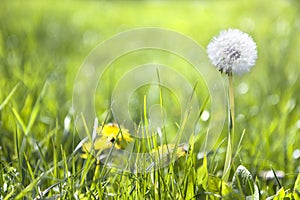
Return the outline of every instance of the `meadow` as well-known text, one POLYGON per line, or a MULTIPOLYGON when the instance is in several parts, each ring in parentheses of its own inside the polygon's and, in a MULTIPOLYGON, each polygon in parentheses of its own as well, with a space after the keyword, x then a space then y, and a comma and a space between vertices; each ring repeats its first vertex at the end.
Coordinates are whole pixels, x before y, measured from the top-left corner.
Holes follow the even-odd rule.
MULTIPOLYGON (((246 199, 300 199, 300 178, 296 179, 300 171, 300 95, 299 72, 300 62, 298 58, 300 46, 300 5, 299 1, 271 0, 237 1, 111 1, 13 1, 3 0, 0 7, 0 189, 0 199, 246 199), (242 76, 234 76, 235 108, 235 135, 232 147, 229 176, 224 178, 224 164, 226 160, 228 132, 228 121, 227 114, 219 136, 213 141, 215 145, 207 152, 202 149, 203 140, 210 139, 205 137, 212 115, 205 117, 204 113, 211 113, 212 100, 204 77, 198 78, 192 65, 171 52, 148 49, 136 51, 116 59, 103 74, 102 81, 95 91, 95 115, 99 119, 98 126, 103 129, 107 123, 114 122, 114 114, 110 111, 112 87, 122 80, 123 75, 135 67, 154 60, 171 68, 191 82, 192 88, 197 81, 198 87, 194 89, 200 105, 195 115, 201 115, 200 125, 191 128, 197 132, 196 137, 185 138, 188 148, 175 144, 168 149, 176 159, 163 167, 158 167, 151 171, 123 170, 108 166, 106 158, 112 156, 110 149, 115 147, 122 149, 124 145, 117 143, 127 137, 119 138, 118 132, 110 141, 113 145, 103 149, 103 143, 93 150, 84 150, 84 145, 89 146, 87 140, 93 134, 90 125, 94 125, 94 119, 86 118, 88 127, 82 131, 76 128, 76 118, 72 105, 74 101, 74 87, 80 68, 92 51, 99 44, 121 32, 144 27, 156 27, 174 31, 190 38, 205 50, 212 38, 222 30, 230 28, 238 28, 251 35, 257 46, 258 56, 256 64, 250 72, 242 76), (107 156, 102 160, 96 159, 100 154, 107 156), (94 150, 102 151, 97 154, 94 150)), ((173 117, 163 133, 161 141, 156 144, 156 137, 143 140, 141 146, 134 151, 138 153, 152 151, 148 144, 155 149, 175 137, 178 124, 173 122, 180 119, 180 107, 176 99, 176 92, 150 85, 137 88, 135 94, 130 96, 129 107, 132 119, 147 125, 147 117, 152 117, 152 123, 162 124, 154 118, 166 114, 173 117), (154 112, 153 116, 147 115, 147 105, 161 105, 164 101, 165 113, 154 112)), ((155 75, 158 79, 167 75, 163 70, 155 75)), ((113 54, 116 49, 107 48, 106 52, 113 54)), ((226 75, 220 75, 226 88, 226 75)), ((174 43, 175 46, 184 48, 184 45, 174 43)), ((85 116, 80 116, 80 120, 85 120, 85 116)), ((140 145, 136 143, 130 147, 140 145)))

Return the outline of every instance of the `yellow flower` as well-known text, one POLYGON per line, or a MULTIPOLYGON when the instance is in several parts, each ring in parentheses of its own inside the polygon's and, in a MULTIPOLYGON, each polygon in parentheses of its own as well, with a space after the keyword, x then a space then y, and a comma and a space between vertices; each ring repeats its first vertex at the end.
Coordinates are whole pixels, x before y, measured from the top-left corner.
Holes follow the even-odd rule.
POLYGON ((108 123, 110 124, 107 124, 98 128, 97 133, 102 136, 105 137, 112 142, 114 142, 117 138, 117 142, 122 142, 122 140, 126 140, 124 141, 129 142, 133 141, 133 139, 129 133, 128 129, 126 129, 122 126, 119 127, 117 124, 113 123, 108 123))
POLYGON ((86 153, 81 155, 81 157, 86 159, 88 157, 88 153, 93 150, 100 152, 113 146, 113 144, 116 149, 123 149, 128 143, 133 141, 133 139, 130 134, 128 130, 121 126, 120 129, 117 124, 113 123, 109 123, 98 127, 97 131, 98 135, 95 140, 94 143, 90 142, 87 142, 82 145, 82 151, 86 153))
MULTIPOLYGON (((158 153, 159 156, 162 157, 169 155, 172 155, 175 148, 175 145, 173 144, 165 144, 163 145, 158 147, 152 150, 151 153, 158 153)), ((178 145, 176 151, 176 155, 175 153, 176 158, 178 158, 186 155, 188 151, 187 147, 188 146, 184 144, 182 145, 178 145)))

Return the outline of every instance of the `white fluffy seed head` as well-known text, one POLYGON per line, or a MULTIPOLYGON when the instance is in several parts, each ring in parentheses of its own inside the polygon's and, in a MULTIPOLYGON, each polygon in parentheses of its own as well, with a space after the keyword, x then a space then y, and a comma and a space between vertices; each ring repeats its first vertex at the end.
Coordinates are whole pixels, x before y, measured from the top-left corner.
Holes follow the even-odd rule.
POLYGON ((251 37, 247 34, 237 29, 229 29, 220 32, 218 36, 214 37, 207 47, 208 56, 211 62, 217 69, 223 73, 227 73, 228 74, 233 73, 240 74, 240 75, 250 71, 251 67, 254 66, 257 58, 257 49, 256 44, 251 37))

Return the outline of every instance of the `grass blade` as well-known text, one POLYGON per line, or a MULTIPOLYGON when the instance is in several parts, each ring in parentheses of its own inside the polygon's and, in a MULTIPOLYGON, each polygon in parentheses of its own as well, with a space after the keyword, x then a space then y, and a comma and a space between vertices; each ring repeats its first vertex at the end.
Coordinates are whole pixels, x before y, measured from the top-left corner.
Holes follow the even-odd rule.
POLYGON ((28 135, 29 131, 30 132, 33 125, 36 119, 41 108, 41 106, 42 100, 45 94, 48 87, 48 81, 46 81, 40 94, 38 97, 38 98, 34 106, 30 116, 29 121, 27 125, 27 128, 25 132, 25 135, 28 135))
POLYGON ((0 112, 2 110, 12 97, 17 90, 20 85, 20 83, 18 83, 12 90, 2 103, 0 106, 0 112))
POLYGON ((11 107, 13 113, 17 122, 21 128, 24 134, 26 132, 27 128, 23 120, 16 109, 13 107, 11 107))

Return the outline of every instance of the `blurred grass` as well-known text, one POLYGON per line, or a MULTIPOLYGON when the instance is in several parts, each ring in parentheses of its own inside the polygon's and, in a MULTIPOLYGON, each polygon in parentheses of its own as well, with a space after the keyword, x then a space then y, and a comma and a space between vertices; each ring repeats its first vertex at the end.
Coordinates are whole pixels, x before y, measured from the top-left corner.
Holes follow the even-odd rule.
MULTIPOLYGON (((62 143, 62 156, 54 154, 60 159, 66 160, 65 156, 73 151, 79 139, 76 133, 65 133, 64 128, 64 120, 66 116, 71 115, 70 110, 73 85, 79 67, 91 50, 99 43, 120 32, 139 27, 161 27, 175 30, 192 38, 205 48, 211 38, 221 30, 229 27, 238 28, 252 35, 257 44, 259 57, 257 64, 250 73, 242 77, 235 77, 237 129, 236 135, 241 134, 244 129, 246 130, 242 149, 236 162, 242 163, 248 166, 251 171, 257 173, 262 170, 268 170, 271 166, 276 169, 284 170, 287 174, 286 184, 291 184, 300 168, 300 158, 293 159, 293 151, 300 148, 299 132, 300 126, 300 97, 299 70, 300 62, 298 58, 300 46, 300 18, 299 14, 300 4, 296 1, 271 0, 263 1, 198 1, 179 2, 161 1, 119 1, 111 2, 103 1, 99 2, 93 1, 31 1, 27 2, 6 0, 1 2, 0 15, 0 105, 18 83, 19 85, 7 104, 0 112, 0 153, 1 161, 9 163, 24 155, 16 150, 17 146, 33 155, 27 157, 33 166, 42 166, 37 159, 52 160, 53 152, 59 151, 62 143), (29 142, 32 146, 23 146, 24 140, 24 134, 16 124, 21 122, 30 127, 29 142), (38 144, 43 146, 40 150, 32 150, 38 144), (43 140, 44 136, 51 134, 49 141, 43 140), (47 85, 43 95, 42 90, 47 85)), ((144 62, 142 58, 136 62, 144 62)))

